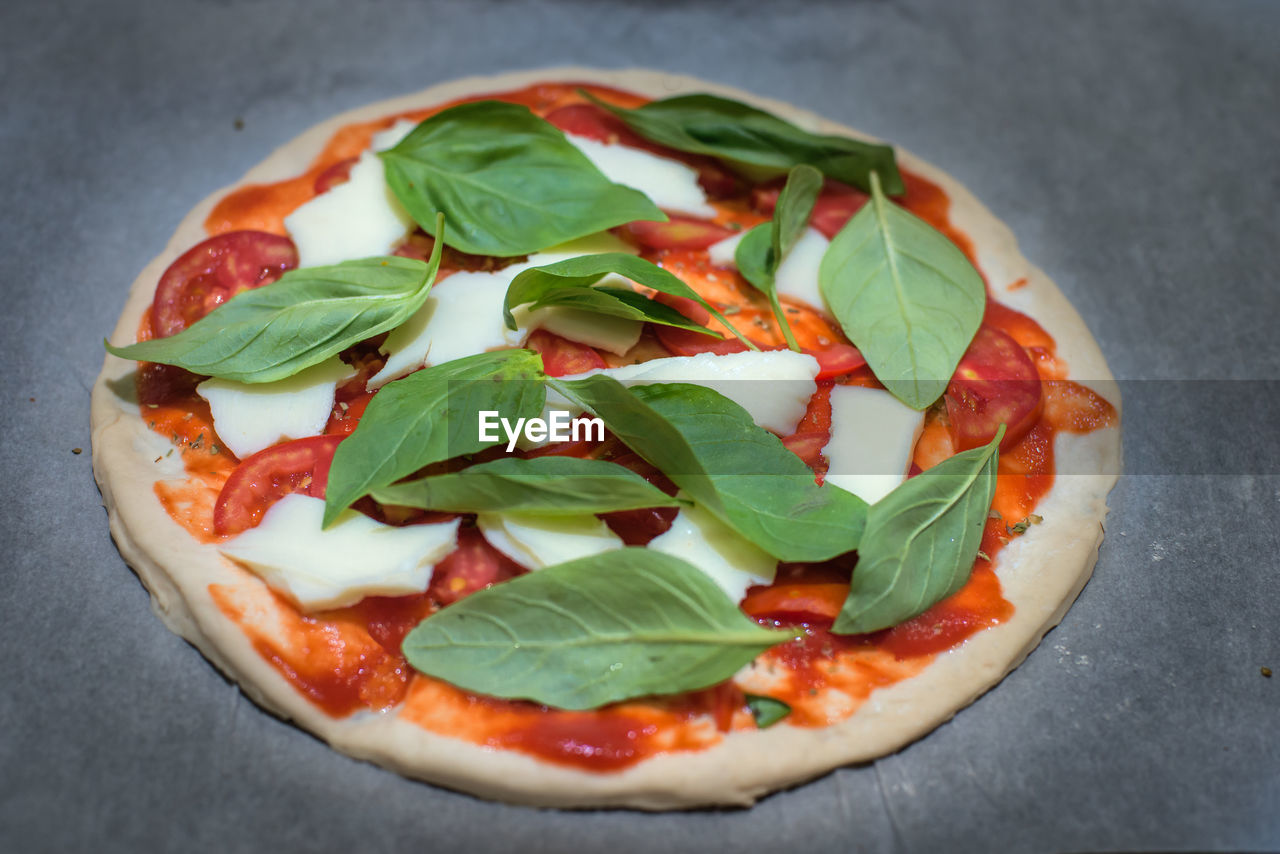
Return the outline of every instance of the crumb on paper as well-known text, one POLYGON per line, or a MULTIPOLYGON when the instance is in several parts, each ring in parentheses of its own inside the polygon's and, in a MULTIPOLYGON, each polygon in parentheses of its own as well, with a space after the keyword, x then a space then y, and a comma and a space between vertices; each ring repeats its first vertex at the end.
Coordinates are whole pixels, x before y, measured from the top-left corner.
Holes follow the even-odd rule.
POLYGON ((1261 675, 1266 678, 1272 678, 1272 669, 1266 666, 1261 666, 1260 671, 1261 675))
POLYGON ((74 455, 79 455, 83 453, 83 449, 80 447, 76 447, 71 450, 74 455))

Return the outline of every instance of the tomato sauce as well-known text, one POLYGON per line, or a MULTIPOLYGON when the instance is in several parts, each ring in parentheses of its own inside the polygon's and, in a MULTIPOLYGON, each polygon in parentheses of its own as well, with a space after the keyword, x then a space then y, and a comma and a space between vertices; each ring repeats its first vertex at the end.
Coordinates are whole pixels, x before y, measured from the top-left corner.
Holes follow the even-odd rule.
MULTIPOLYGON (((562 765, 602 773, 620 770, 661 752, 703 749, 720 741, 725 731, 755 727, 739 686, 731 682, 701 692, 618 704, 589 712, 560 711, 531 703, 478 696, 412 671, 399 650, 405 634, 442 604, 431 593, 402 597, 370 597, 348 608, 307 615, 261 584, 209 586, 219 610, 242 626, 258 653, 318 707, 334 717, 388 709, 426 729, 490 747, 521 751, 562 765)), ((984 323, 1005 332, 1027 351, 1044 383, 1043 408, 1033 426, 1000 456, 996 495, 971 577, 962 590, 906 623, 865 636, 839 636, 828 630, 848 587, 848 567, 780 567, 775 588, 754 588, 744 606, 786 583, 787 599, 817 612, 781 620, 758 618, 766 624, 800 626, 805 635, 763 655, 751 676, 768 682, 768 694, 791 705, 790 726, 823 727, 850 716, 874 691, 922 672, 936 655, 1011 617, 1014 608, 1003 596, 993 562, 1054 483, 1054 436, 1060 432, 1086 432, 1117 423, 1114 408, 1094 392, 1069 380, 1052 339, 1034 320, 989 298, 984 323)), ((153 429, 179 443, 189 476, 185 483, 158 482, 155 490, 169 513, 201 542, 217 542, 211 520, 214 501, 237 461, 228 453, 213 453, 208 443, 213 434, 207 406, 172 372, 146 374, 157 402, 144 402, 143 415, 153 429)), ((229 194, 216 205, 204 224, 210 236, 247 228, 285 235, 283 218, 305 201, 369 144, 372 135, 402 118, 419 120, 465 100, 341 127, 302 175, 279 182, 249 186, 229 194)), ((782 347, 782 339, 766 300, 733 272, 713 267, 702 250, 642 246, 643 256, 676 274, 719 309, 729 309, 733 323, 762 347, 782 347)), ((898 201, 945 234, 976 262, 974 243, 951 223, 946 191, 923 177, 903 171, 906 194, 898 201)), ((648 99, 594 85, 548 84, 490 96, 525 105, 540 115, 580 102, 579 87, 629 107, 648 99)), ((796 434, 786 441, 821 475, 825 464, 819 452, 831 430, 826 380, 796 434)), ((800 345, 816 351, 846 342, 836 326, 819 311, 799 304, 787 306, 800 345)), ((931 467, 956 451, 942 408, 933 409, 915 449, 913 473, 931 467)), ((769 219, 749 193, 716 201, 716 225, 739 231, 769 219)), ((644 357, 667 355, 675 341, 645 332, 644 357)), ((879 386, 865 365, 835 378, 834 382, 879 386)), ((360 413, 343 409, 343 432, 350 432, 360 413)), ((139 341, 151 336, 148 317, 139 331, 139 341)))

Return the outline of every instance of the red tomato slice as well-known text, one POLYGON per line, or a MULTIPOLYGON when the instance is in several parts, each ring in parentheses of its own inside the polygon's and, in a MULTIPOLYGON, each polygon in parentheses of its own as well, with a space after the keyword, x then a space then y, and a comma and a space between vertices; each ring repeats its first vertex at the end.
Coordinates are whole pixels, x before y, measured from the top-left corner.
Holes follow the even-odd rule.
MULTIPOLYGON (((810 224, 830 240, 866 202, 870 197, 860 190, 837 181, 827 179, 811 213, 810 224)), ((785 179, 779 179, 760 185, 752 191, 752 205, 758 211, 771 216, 785 179)))
POLYGON ((549 376, 555 377, 586 372, 591 370, 607 368, 607 364, 594 348, 574 342, 544 330, 539 329, 530 334, 524 346, 539 353, 542 357, 545 373, 549 376))
POLYGON ((152 330, 156 338, 174 335, 201 318, 239 292, 274 282, 282 274, 298 265, 297 251, 289 238, 258 231, 234 231, 215 236, 196 245, 173 262, 161 277, 152 306, 152 330))
POLYGON ((350 435, 356 428, 374 393, 375 392, 364 392, 336 404, 324 431, 325 435, 344 436, 350 435))
POLYGON ((866 364, 866 360, 857 348, 845 343, 836 341, 825 348, 819 349, 802 348, 804 352, 815 357, 819 364, 820 371, 815 378, 820 381, 850 373, 866 364))
POLYGON ((336 186, 349 180, 351 170, 357 161, 359 157, 350 157, 338 161, 320 173, 316 178, 313 185, 316 195, 324 193, 336 186))
POLYGON ((622 226, 620 230, 635 243, 642 247, 658 250, 704 250, 713 244, 733 236, 736 232, 709 221, 673 216, 666 222, 636 221, 622 226))
POLYGON ((458 532, 458 547, 435 566, 429 590, 430 595, 443 605, 449 605, 479 590, 524 573, 524 569, 489 544, 476 527, 461 527, 458 532))
POLYGON ((267 509, 285 495, 297 492, 323 498, 334 451, 344 436, 320 436, 295 440, 264 449, 241 462, 228 478, 219 495, 214 508, 214 530, 221 535, 235 535, 258 525, 267 509))
POLYGON ((746 613, 757 619, 774 619, 786 622, 793 621, 823 623, 830 624, 838 615, 849 592, 849 583, 819 583, 815 584, 776 584, 771 586, 751 588, 740 606, 746 613))
POLYGON ((1043 407, 1040 378, 1029 355, 1012 337, 995 327, 982 325, 963 357, 944 395, 951 435, 957 451, 978 447, 991 441, 1002 422, 1008 426, 1001 444, 1003 450, 1017 443, 1038 420, 1043 407))

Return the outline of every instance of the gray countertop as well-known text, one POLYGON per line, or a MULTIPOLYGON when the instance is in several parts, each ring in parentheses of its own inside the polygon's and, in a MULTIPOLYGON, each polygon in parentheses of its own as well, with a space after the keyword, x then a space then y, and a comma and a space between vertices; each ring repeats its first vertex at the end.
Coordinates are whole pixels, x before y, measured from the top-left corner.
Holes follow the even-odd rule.
POLYGON ((1280 671, 1280 487, 1273 383, 1280 375, 1280 4, 1083 2, 728 3, 490 2, 25 2, 0 6, 0 232, 4 327, 0 455, 0 566, 0 850, 360 850, 491 851, 1066 851, 1156 849, 1280 849, 1280 678, 1262 678, 1262 665, 1280 671), (1119 378, 1144 381, 1125 414, 1127 473, 1112 495, 1108 534, 1094 578, 1064 621, 1015 673, 953 721, 899 753, 768 798, 753 809, 650 815, 623 812, 561 813, 500 806, 409 781, 337 754, 309 735, 260 711, 150 614, 147 595, 111 544, 88 456, 88 393, 127 286, 189 208, 309 125, 342 110, 457 76, 568 63, 613 67, 640 65, 701 76, 808 107, 902 145, 951 172, 1015 229, 1027 256, 1050 273, 1087 320, 1119 378), (1214 403, 1221 388, 1233 389, 1235 404, 1214 403))

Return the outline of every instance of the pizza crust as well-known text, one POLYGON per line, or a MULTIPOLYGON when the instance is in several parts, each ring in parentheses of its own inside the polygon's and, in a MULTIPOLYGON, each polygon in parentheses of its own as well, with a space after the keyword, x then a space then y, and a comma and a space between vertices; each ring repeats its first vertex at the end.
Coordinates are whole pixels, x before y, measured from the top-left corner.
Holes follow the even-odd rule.
MULTIPOLYGON (((842 765, 868 761, 899 749, 953 716, 1012 670, 1060 620, 1090 576, 1102 538, 1107 494, 1120 472, 1120 427, 1079 435, 1059 434, 1055 450, 1061 475, 1036 509, 1045 519, 999 553, 995 569, 1015 613, 1007 622, 983 631, 935 659, 921 674, 876 692, 847 720, 820 730, 778 724, 766 730, 733 732, 713 747, 696 752, 661 754, 620 772, 594 773, 559 766, 513 751, 491 749, 431 732, 396 717, 394 710, 333 720, 312 704, 256 652, 246 634, 212 602, 208 586, 260 584, 253 576, 198 542, 168 516, 152 489, 168 461, 154 463, 156 438, 142 420, 133 396, 134 363, 108 355, 92 393, 93 466, 118 548, 151 593, 153 609, 170 629, 187 639, 258 704, 320 736, 342 752, 439 785, 513 803, 565 807, 622 806, 656 811, 712 805, 748 805, 764 794, 808 780, 842 765)), ((658 98, 691 91, 713 92, 762 107, 811 130, 868 137, 790 105, 693 78, 645 70, 606 71, 568 67, 468 78, 350 111, 315 126, 276 151, 235 185, 215 192, 187 215, 165 248, 138 276, 111 340, 132 341, 161 273, 178 255, 207 236, 202 225, 216 202, 237 186, 287 179, 304 171, 338 127, 464 96, 520 88, 539 81, 591 81, 658 98)), ((975 242, 980 267, 996 285, 1026 278, 1026 286, 999 294, 1000 300, 1036 319, 1053 337, 1073 376, 1119 407, 1119 397, 1102 355, 1078 314, 1048 278, 1019 254, 1014 235, 962 186, 941 171, 898 148, 900 163, 943 187, 951 200, 951 221, 975 242)))

